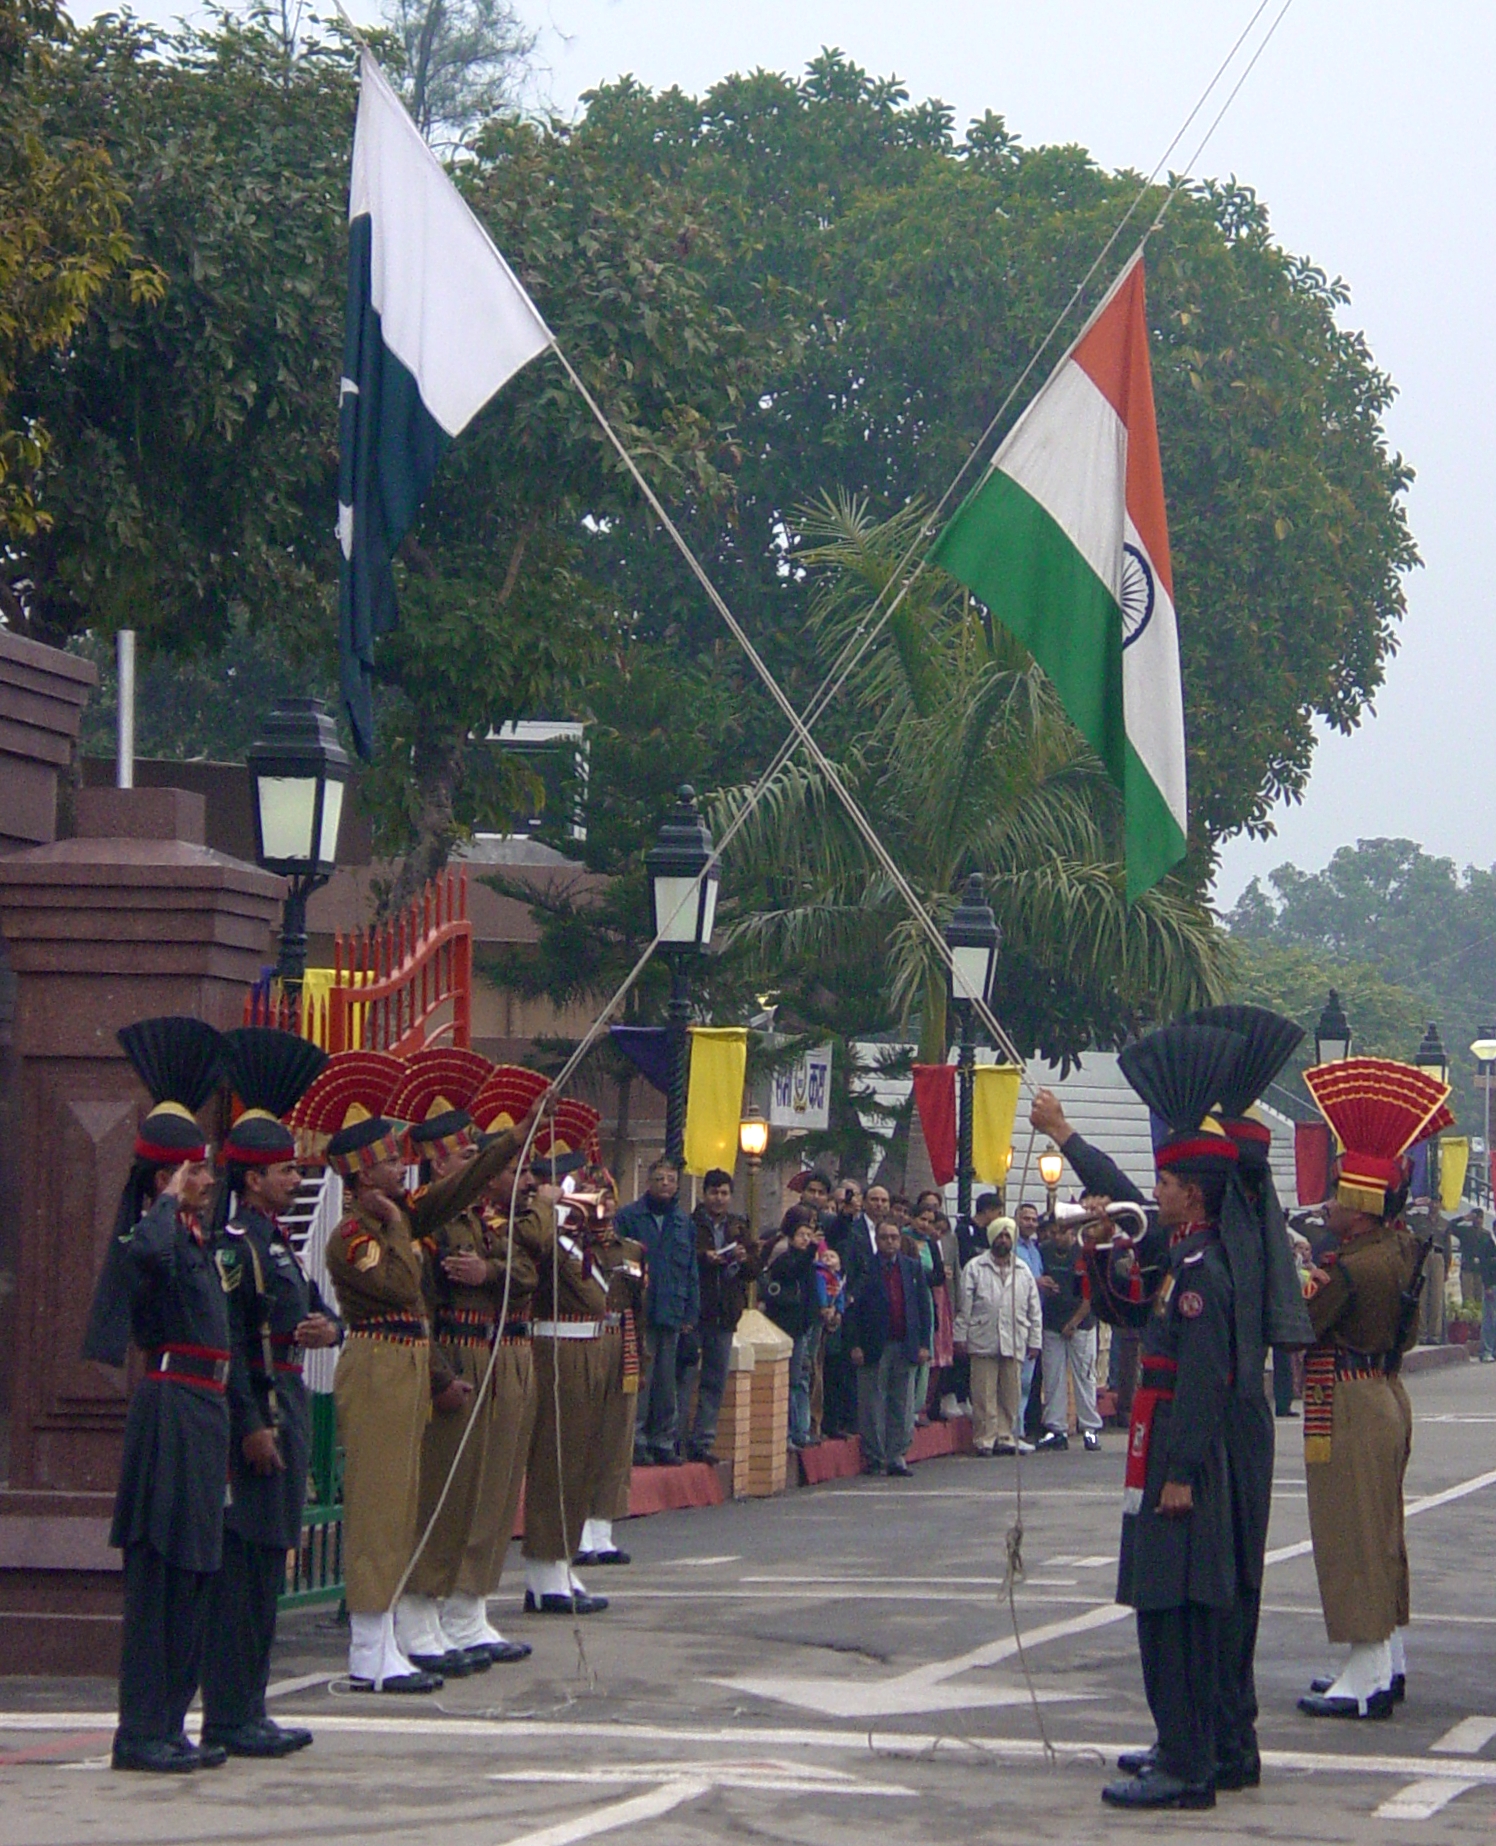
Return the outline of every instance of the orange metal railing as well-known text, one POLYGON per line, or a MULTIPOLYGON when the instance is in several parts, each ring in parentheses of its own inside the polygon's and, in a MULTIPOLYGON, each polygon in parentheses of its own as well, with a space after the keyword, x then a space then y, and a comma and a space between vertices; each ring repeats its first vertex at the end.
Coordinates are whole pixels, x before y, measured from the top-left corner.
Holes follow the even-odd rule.
POLYGON ((405 1056, 428 1044, 445 1041, 463 1049, 471 1047, 472 926, 467 913, 466 869, 438 874, 399 916, 383 926, 335 937, 333 982, 327 997, 326 1048, 333 1053, 358 1046, 405 1056))
POLYGON ((333 1053, 354 1048, 384 1050, 404 1057, 428 1044, 447 1042, 462 1048, 471 1047, 472 926, 467 913, 466 870, 440 873, 400 915, 386 924, 335 937, 330 983, 287 995, 267 979, 253 987, 245 1001, 244 1022, 298 1032, 333 1053))

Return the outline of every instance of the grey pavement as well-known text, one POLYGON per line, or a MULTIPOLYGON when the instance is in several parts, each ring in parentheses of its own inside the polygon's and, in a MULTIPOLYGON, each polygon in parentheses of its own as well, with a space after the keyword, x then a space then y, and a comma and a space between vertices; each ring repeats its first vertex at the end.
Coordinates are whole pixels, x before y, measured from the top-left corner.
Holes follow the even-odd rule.
POLYGON ((368 1698, 338 1689, 344 1637, 325 1613, 283 1619, 273 1710, 316 1728, 315 1747, 290 1760, 163 1780, 111 1774, 105 1767, 113 1687, 99 1682, 0 1680, 0 1846, 120 1842, 438 1840, 445 1846, 555 1846, 647 1830, 652 1846, 759 1838, 816 1846, 982 1841, 1078 1843, 1145 1833, 1240 1841, 1489 1841, 1496 1832, 1496 1599, 1496 1368, 1472 1364, 1409 1378, 1417 1425, 1408 1488, 1414 1595, 1407 1702, 1387 1723, 1314 1722, 1294 1709, 1310 1676, 1330 1666, 1308 1549, 1300 1424, 1283 1420, 1258 1671, 1266 1770, 1261 1790, 1221 1796, 1214 1812, 1133 1819, 1102 1809, 1097 1795, 1117 1749, 1150 1740, 1129 1614, 1112 1603, 1124 1437, 1107 1431, 1104 1452, 1026 1458, 1021 1465, 1024 1578, 1009 1601, 1003 1578, 1020 1482, 1015 1461, 952 1458, 919 1466, 910 1482, 870 1479, 631 1522, 619 1532, 635 1563, 588 1576, 613 1607, 581 1622, 521 1616, 519 1560, 493 1612, 506 1632, 534 1643, 532 1661, 449 1684, 431 1699, 368 1698))

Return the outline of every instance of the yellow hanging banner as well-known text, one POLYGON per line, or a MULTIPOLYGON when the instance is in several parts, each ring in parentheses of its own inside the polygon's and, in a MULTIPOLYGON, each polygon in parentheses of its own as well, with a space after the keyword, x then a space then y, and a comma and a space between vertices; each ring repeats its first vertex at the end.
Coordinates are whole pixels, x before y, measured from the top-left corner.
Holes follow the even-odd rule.
POLYGON ((1438 1141, 1439 1157, 1440 1201, 1443 1210, 1451 1212, 1458 1210, 1461 1201, 1469 1163, 1470 1145, 1468 1136, 1450 1137, 1445 1136, 1438 1141))
POLYGON ((684 1142, 685 1168, 698 1176, 715 1167, 732 1172, 736 1161, 746 1065, 747 1028, 691 1026, 687 1107, 684 1142))
POLYGON ((973 1172, 978 1180, 988 1184, 1000 1184, 1005 1179, 1011 1158, 1011 1146, 1019 1092, 1020 1072, 1016 1065, 977 1065, 973 1073, 973 1172))

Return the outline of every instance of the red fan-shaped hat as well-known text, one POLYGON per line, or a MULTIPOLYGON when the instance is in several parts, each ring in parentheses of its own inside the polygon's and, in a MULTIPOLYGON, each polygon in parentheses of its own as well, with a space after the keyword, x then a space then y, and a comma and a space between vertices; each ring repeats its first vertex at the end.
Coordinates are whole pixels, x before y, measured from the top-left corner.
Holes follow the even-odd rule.
POLYGON ((433 1047, 415 1053, 405 1062, 403 1079, 385 1101, 382 1111, 391 1118, 417 1124, 433 1116, 459 1110, 471 1113, 471 1103, 496 1069, 490 1061, 469 1050, 450 1047, 433 1047))
POLYGON ((547 1080, 540 1074, 520 1066, 502 1064, 493 1066, 481 1088, 465 1106, 477 1126, 482 1132, 497 1132, 514 1126, 523 1119, 534 1102, 548 1087, 547 1080))
POLYGON ((298 1131, 309 1158, 324 1151, 328 1139, 345 1127, 384 1115, 388 1098, 405 1077, 405 1062, 387 1052, 353 1050, 333 1055, 286 1119, 287 1125, 298 1131))
POLYGON ((577 1152, 584 1153, 590 1162, 601 1162, 601 1150, 597 1132, 601 1118, 598 1110, 575 1099, 564 1097, 557 1102, 553 1112, 546 1112, 537 1130, 533 1150, 536 1157, 577 1152))
POLYGON ((1453 1120, 1445 1106, 1451 1089, 1423 1068, 1377 1058, 1352 1058, 1313 1067, 1303 1077, 1317 1106, 1343 1145, 1337 1194, 1343 1204, 1378 1217, 1385 1214, 1387 1195, 1403 1186, 1407 1177, 1406 1150, 1453 1120))

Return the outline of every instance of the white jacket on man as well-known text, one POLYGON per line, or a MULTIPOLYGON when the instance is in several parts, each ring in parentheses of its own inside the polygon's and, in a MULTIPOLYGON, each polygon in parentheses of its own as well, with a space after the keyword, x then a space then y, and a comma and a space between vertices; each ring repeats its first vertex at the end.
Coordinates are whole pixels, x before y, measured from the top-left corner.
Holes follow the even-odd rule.
POLYGON ((953 1336, 974 1357, 1023 1359, 1029 1351, 1040 1349, 1043 1341, 1042 1309, 1037 1283, 1028 1265, 1011 1256, 1001 1263, 990 1249, 974 1257, 961 1272, 953 1336))

